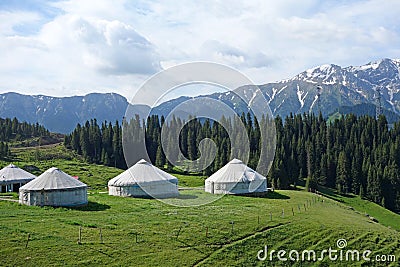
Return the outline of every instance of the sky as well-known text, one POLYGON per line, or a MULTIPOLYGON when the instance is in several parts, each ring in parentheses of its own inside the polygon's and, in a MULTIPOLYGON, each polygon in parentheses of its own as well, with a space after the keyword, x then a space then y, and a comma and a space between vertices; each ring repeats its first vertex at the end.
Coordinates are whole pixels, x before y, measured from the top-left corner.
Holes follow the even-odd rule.
POLYGON ((289 78, 309 68, 330 63, 343 66, 360 65, 384 58, 400 58, 400 0, 377 0, 327 1, 323 0, 237 1, 175 1, 79 0, 57 1, 31 0, 1 0, 0 5, 0 93, 13 91, 25 94, 41 94, 53 96, 63 96, 82 95, 93 92, 116 92, 130 99, 144 82, 159 71, 178 64, 196 61, 207 61, 221 63, 234 68, 245 74, 257 85, 289 78))

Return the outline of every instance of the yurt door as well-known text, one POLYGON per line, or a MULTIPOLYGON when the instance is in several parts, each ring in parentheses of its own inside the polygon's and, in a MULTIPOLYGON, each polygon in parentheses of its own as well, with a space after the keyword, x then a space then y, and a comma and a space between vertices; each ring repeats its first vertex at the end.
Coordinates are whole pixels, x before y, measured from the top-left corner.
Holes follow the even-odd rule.
POLYGON ((13 185, 13 192, 19 192, 19 189, 21 185, 21 183, 17 183, 13 185))
POLYGON ((24 191, 22 194, 22 198, 23 202, 30 205, 30 194, 28 192, 24 191))
POLYGON ((44 193, 45 193, 44 189, 41 190, 40 199, 40 206, 43 207, 44 205, 45 200, 44 197, 45 199, 44 193))

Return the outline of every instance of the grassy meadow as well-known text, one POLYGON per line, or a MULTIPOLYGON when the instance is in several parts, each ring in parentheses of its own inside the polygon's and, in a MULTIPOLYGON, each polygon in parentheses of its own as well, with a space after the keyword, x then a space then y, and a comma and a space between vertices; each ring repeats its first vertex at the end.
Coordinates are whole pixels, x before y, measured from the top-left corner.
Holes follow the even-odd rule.
MULTIPOLYGON (((17 148, 12 150, 13 155, 14 157, 12 162, 16 165, 22 168, 27 169, 32 173, 36 175, 39 175, 49 168, 52 167, 57 167, 72 176, 78 176, 81 181, 89 185, 91 189, 98 190, 106 190, 108 180, 123 172, 123 170, 111 167, 100 165, 85 163, 81 156, 72 151, 68 150, 61 144, 51 145, 40 148, 27 149, 25 148, 17 148)), ((4 162, 0 161, 1 167, 6 166, 10 162, 4 162)))
MULTIPOLYGON (((2 266, 194 266, 398 266, 400 255, 399 215, 391 213, 379 206, 373 206, 356 197, 348 198, 338 196, 331 192, 322 196, 302 191, 280 191, 270 192, 264 197, 225 196, 207 205, 192 207, 180 207, 168 205, 158 200, 114 197, 106 193, 106 181, 123 171, 115 168, 85 163, 76 155, 60 146, 39 149, 19 149, 14 151, 15 159, 14 163, 20 166, 34 166, 43 171, 52 166, 56 166, 68 173, 77 176, 91 187, 88 206, 76 208, 31 207, 8 201, 0 201, 0 253, 2 266), (300 250, 313 249, 317 251, 336 247, 337 239, 347 239, 347 249, 372 250, 371 258, 379 254, 396 256, 396 262, 330 262, 327 257, 323 261, 289 262, 278 261, 275 254, 274 261, 259 261, 256 254, 267 245, 269 250, 300 250), (371 221, 364 213, 376 217, 380 223, 371 221), (78 242, 80 229, 82 242, 78 242)), ((206 177, 179 174, 178 179, 187 187, 200 187, 206 177)), ((200 190, 183 190, 180 202, 186 202, 207 194, 200 190)), ((9 163, 1 162, 2 167, 9 163)), ((18 198, 15 192, 13 198, 18 198)))

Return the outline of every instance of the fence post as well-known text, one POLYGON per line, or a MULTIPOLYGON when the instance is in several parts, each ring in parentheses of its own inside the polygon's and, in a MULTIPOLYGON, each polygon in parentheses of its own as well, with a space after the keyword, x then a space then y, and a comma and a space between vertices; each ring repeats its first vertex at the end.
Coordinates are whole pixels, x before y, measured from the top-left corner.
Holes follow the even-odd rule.
POLYGON ((82 227, 80 225, 79 229, 78 244, 81 244, 82 231, 82 227))
POLYGON ((28 245, 30 237, 30 233, 28 233, 27 239, 25 247, 25 250, 28 246, 28 245))

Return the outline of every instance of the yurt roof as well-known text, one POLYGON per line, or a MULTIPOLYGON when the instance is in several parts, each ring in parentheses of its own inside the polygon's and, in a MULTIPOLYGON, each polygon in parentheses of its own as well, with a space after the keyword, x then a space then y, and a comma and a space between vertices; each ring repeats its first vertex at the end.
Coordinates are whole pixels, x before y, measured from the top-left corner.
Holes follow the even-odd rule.
POLYGON ((58 168, 52 167, 39 176, 35 179, 21 187, 20 189, 29 190, 47 190, 68 189, 86 187, 87 185, 65 173, 58 168))
POLYGON ((12 164, 9 165, 0 170, 0 183, 5 182, 11 183, 14 182, 28 181, 33 179, 37 177, 36 176, 12 164))
POLYGON ((126 186, 138 184, 153 183, 161 182, 165 181, 177 183, 179 179, 165 172, 143 159, 141 160, 124 172, 110 180, 108 183, 109 186, 126 186))
POLYGON ((205 180, 208 182, 228 183, 249 182, 255 181, 266 180, 266 177, 260 174, 249 167, 240 160, 236 159, 233 159, 220 169, 208 178, 205 180))

